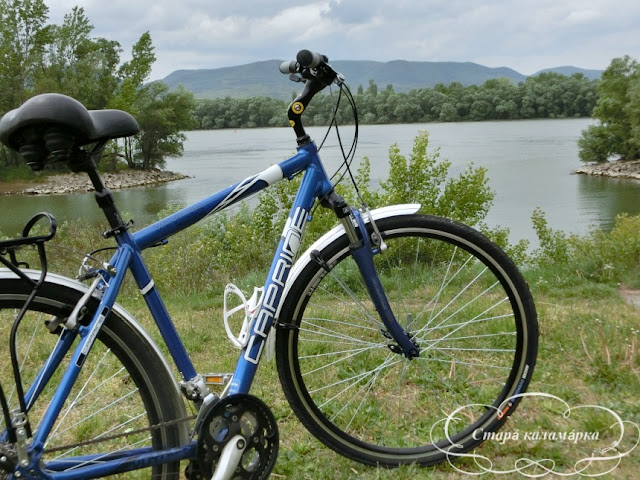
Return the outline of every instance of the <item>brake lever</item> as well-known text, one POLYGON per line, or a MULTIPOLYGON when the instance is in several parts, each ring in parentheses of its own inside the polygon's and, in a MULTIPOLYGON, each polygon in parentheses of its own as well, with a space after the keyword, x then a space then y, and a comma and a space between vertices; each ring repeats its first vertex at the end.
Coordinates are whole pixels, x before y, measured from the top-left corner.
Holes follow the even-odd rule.
POLYGON ((306 81, 307 80, 300 75, 298 74, 291 74, 289 77, 290 80, 297 83, 301 83, 299 82, 305 83, 306 81))

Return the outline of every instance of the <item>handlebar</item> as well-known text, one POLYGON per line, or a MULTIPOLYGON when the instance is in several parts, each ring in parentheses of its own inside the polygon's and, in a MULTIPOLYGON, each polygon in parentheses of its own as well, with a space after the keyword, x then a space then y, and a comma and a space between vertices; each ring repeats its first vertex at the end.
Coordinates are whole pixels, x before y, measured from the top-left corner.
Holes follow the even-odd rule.
POLYGON ((308 50, 300 50, 296 57, 296 61, 283 62, 280 66, 280 71, 284 74, 299 73, 304 69, 313 69, 329 62, 328 58, 324 55, 308 50))
POLYGON ((302 145, 311 141, 309 137, 305 132, 301 122, 301 116, 314 95, 333 83, 342 85, 344 78, 329 65, 327 56, 308 50, 300 50, 296 56, 296 60, 281 63, 279 69, 282 74, 290 74, 290 79, 297 82, 305 82, 305 86, 303 90, 290 105, 288 111, 288 116, 290 124, 296 133, 298 144, 302 145))
POLYGON ((324 55, 314 52, 307 50, 300 50, 297 55, 296 58, 302 67, 307 68, 317 68, 320 64, 328 62, 328 58, 324 55))

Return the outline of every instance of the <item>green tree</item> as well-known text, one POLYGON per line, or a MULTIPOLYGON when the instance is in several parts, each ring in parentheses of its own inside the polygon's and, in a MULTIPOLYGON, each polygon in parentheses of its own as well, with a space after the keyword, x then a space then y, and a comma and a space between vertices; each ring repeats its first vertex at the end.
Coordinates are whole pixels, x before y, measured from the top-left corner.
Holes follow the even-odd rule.
POLYGON ((603 74, 601 81, 598 88, 599 98, 593 112, 593 117, 601 122, 597 125, 591 126, 584 130, 578 142, 580 159, 589 162, 603 162, 612 157, 617 156, 623 159, 633 159, 640 158, 640 66, 637 61, 626 56, 622 58, 615 58, 603 74))
POLYGON ((370 79, 369 81, 369 85, 367 88, 366 93, 367 95, 376 96, 378 92, 378 88, 373 79, 370 79))
MULTIPOLYGON (((150 86, 145 84, 150 75, 152 66, 156 59, 151 37, 148 31, 143 33, 132 49, 132 59, 123 63, 118 70, 116 77, 118 81, 118 85, 113 96, 109 102, 107 107, 130 112, 140 123, 140 118, 144 115, 143 108, 148 108, 151 104, 146 97, 149 95, 150 86)), ((145 168, 140 166, 138 159, 134 159, 134 138, 125 138, 118 141, 117 145, 122 144, 121 154, 118 146, 111 156, 121 156, 130 168, 145 168)), ((138 150, 137 157, 141 156, 138 150)))
POLYGON ((15 108, 30 96, 34 86, 37 68, 42 64, 45 48, 50 40, 50 28, 46 26, 48 15, 48 9, 42 0, 0 0, 0 108, 4 111, 15 108))
POLYGON ((183 143, 186 139, 182 131, 191 128, 195 125, 192 114, 195 105, 193 94, 181 88, 171 92, 166 84, 159 82, 155 82, 148 85, 137 98, 136 107, 140 113, 137 118, 141 131, 134 139, 134 153, 132 158, 129 162, 129 166, 133 168, 145 169, 160 168, 164 167, 166 157, 179 156, 183 153, 183 143))
MULTIPOLYGON (((50 39, 50 30, 46 25, 48 9, 42 0, 0 0, 0 111, 5 112, 17 107, 24 101, 32 95, 36 78, 36 73, 43 60, 43 53, 50 39)), ((0 151, 0 165, 4 167, 15 168, 23 165, 22 159, 15 153, 1 146, 0 151)))
POLYGON ((51 42, 46 51, 41 73, 36 80, 36 92, 59 92, 73 97, 90 109, 104 109, 112 97, 117 86, 116 70, 119 62, 121 49, 118 42, 100 38, 95 39, 90 37, 93 28, 81 7, 74 7, 71 13, 66 15, 61 26, 51 25, 51 42))
POLYGON ((132 46, 132 56, 131 60, 123 63, 118 70, 117 75, 119 84, 114 96, 110 102, 109 107, 127 111, 135 116, 139 113, 136 103, 139 97, 145 96, 145 92, 149 87, 144 84, 149 78, 153 64, 156 59, 151 37, 148 31, 141 35, 140 39, 132 46))
MULTIPOLYGON (((164 166, 164 156, 173 156, 181 154, 185 137, 179 131, 193 127, 192 111, 194 106, 193 96, 183 90, 169 92, 167 85, 147 84, 155 57, 150 32, 144 32, 132 49, 132 58, 119 67, 121 48, 117 41, 90 37, 93 28, 82 7, 75 7, 65 16, 61 25, 47 25, 48 9, 42 0, 0 0, 0 108, 5 111, 15 108, 35 94, 49 92, 61 93, 74 97, 90 109, 116 108, 130 112, 138 119, 142 132, 137 139, 130 138, 110 143, 103 157, 103 163, 115 168, 122 164, 121 157, 129 167, 146 169, 164 166)), ((241 119, 255 127, 272 120, 270 105, 258 103, 241 119)), ((22 163, 20 157, 6 149, 0 148, 0 166, 14 169, 22 163)))
MULTIPOLYGON (((479 86, 473 85, 465 87, 457 81, 449 85, 439 84, 432 88, 415 89, 408 92, 395 92, 391 84, 380 90, 372 79, 367 89, 360 88, 356 99, 360 121, 365 124, 405 123, 439 121, 475 121, 504 119, 590 116, 597 98, 597 80, 592 81, 580 74, 575 74, 570 77, 556 74, 543 74, 516 85, 506 78, 492 79, 479 86)), ((241 99, 226 97, 199 102, 195 114, 198 121, 198 128, 224 128, 285 126, 286 103, 267 98, 241 99)), ((335 95, 319 94, 305 112, 306 125, 329 125, 335 109, 335 95)), ((351 123, 354 119, 346 101, 336 110, 339 123, 351 123)))

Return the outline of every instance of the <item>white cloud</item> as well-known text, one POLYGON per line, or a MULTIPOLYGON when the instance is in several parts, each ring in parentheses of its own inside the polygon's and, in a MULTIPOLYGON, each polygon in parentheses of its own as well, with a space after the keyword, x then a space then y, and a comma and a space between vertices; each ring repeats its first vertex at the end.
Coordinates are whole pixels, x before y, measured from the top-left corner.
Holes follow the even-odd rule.
POLYGON ((599 11, 593 10, 579 10, 570 12, 565 19, 565 22, 570 25, 589 23, 591 23, 602 17, 602 15, 599 11))
POLYGON ((75 4, 81 6, 95 28, 93 34, 120 41, 126 59, 134 42, 146 31, 150 31, 156 50, 157 59, 153 73, 153 78, 162 78, 174 70, 184 68, 216 68, 275 58, 292 58, 300 48, 315 48, 335 59, 355 59, 441 61, 471 61, 492 66, 507 66, 527 74, 549 67, 565 65, 604 69, 615 56, 627 54, 640 59, 640 37, 637 26, 640 22, 640 3, 626 0, 523 0, 516 2, 505 0, 486 0, 482 2, 467 0, 321 0, 309 1, 275 0, 268 1, 186 0, 179 3, 174 0, 44 0, 49 7, 52 21, 59 23, 75 4))

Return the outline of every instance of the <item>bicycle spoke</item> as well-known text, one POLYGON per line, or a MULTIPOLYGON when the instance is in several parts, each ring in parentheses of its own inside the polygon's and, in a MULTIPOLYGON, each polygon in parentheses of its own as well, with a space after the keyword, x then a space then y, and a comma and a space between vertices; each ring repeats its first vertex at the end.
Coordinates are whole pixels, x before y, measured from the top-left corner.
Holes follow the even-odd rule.
MULTIPOLYGON (((373 347, 364 348, 351 352, 350 354, 332 362, 328 363, 309 371, 304 373, 303 377, 316 373, 343 362, 345 362, 359 354, 367 352, 373 347)), ((309 358, 311 357, 300 357, 302 359, 309 358)))
MULTIPOLYGON (((61 416, 57 426, 49 436, 49 440, 55 438, 57 432, 69 413, 70 413, 77 403, 82 394, 89 384, 91 380, 96 374, 96 373, 109 352, 108 349, 103 355, 96 365, 86 381, 73 400, 69 404, 67 408, 61 416)), ((48 442, 44 444, 46 448, 48 442)), ((68 428, 72 428, 74 425, 68 428)))
POLYGON ((396 360, 395 362, 389 363, 384 363, 369 371, 364 372, 353 376, 321 387, 316 389, 308 392, 311 394, 317 393, 336 386, 341 385, 345 383, 352 382, 351 385, 349 385, 343 390, 337 394, 333 397, 327 400, 322 406, 347 390, 351 389, 355 385, 360 382, 363 378, 366 378, 379 371, 392 365, 399 362, 401 360, 396 360))
POLYGON ((503 272, 518 276, 494 250, 482 251, 487 242, 479 234, 445 220, 417 215, 382 221, 378 225, 388 249, 373 256, 376 270, 394 316, 420 348, 419 358, 406 359, 397 344, 379 324, 378 315, 345 243, 326 246, 320 254, 331 261, 328 274, 320 265, 310 268, 292 286, 298 301, 283 308, 282 317, 298 327, 295 331, 278 330, 280 353, 278 365, 288 399, 296 412, 313 433, 332 449, 371 464, 427 463, 447 457, 430 442, 455 437, 467 447, 480 442, 468 434, 478 428, 494 428, 499 419, 487 413, 485 405, 494 405, 530 379, 523 376, 523 357, 536 339, 521 335, 535 335, 535 311, 517 311, 520 291, 512 288, 519 281, 499 276, 503 272), (466 409, 448 433, 439 424, 451 412, 462 407, 466 409))
POLYGON ((137 389, 122 396, 94 412, 90 415, 69 426, 55 435, 50 436, 49 441, 55 438, 60 436, 68 431, 85 422, 99 415, 103 412, 121 403, 133 395, 137 393, 137 389))
MULTIPOLYGON (((335 274, 331 271, 329 273, 330 277, 338 283, 343 290, 354 303, 359 306, 360 310, 371 323, 378 326, 383 326, 381 320, 375 316, 369 313, 369 311, 364 304, 360 299, 342 280, 339 276, 335 274)), ((324 291, 330 295, 334 295, 326 290, 324 291)))

